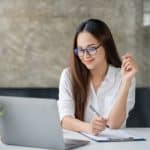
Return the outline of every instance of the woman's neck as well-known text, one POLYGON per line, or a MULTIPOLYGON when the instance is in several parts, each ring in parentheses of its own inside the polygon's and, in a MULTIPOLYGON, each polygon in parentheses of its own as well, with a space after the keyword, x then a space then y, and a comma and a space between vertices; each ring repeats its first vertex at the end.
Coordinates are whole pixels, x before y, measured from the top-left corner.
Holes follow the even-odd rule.
POLYGON ((108 69, 108 64, 107 63, 103 63, 105 64, 101 65, 101 67, 98 67, 94 69, 90 70, 91 78, 93 80, 97 80, 101 81, 104 80, 105 77, 108 69))

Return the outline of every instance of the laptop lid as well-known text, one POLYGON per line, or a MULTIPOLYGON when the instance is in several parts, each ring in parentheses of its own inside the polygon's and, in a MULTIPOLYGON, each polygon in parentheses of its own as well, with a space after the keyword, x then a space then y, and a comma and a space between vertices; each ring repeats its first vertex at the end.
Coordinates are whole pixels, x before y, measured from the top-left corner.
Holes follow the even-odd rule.
POLYGON ((60 124, 58 110, 57 105, 57 101, 53 99, 30 98, 16 97, 9 97, 1 96, 0 99, 0 111, 2 129, 1 133, 1 137, 2 141, 6 144, 22 146, 36 147, 40 148, 44 148, 61 149, 59 150, 65 149, 65 146, 63 138, 62 130, 60 124))

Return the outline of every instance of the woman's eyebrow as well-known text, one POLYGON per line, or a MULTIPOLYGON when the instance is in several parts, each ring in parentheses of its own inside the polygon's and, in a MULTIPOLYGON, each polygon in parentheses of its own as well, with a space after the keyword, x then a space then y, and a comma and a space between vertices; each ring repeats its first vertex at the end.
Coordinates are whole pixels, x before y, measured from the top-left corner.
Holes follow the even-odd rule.
POLYGON ((91 44, 87 45, 87 47, 96 45, 96 43, 91 44))
MULTIPOLYGON (((95 43, 91 43, 93 44, 88 44, 86 47, 86 48, 91 46, 95 46, 97 44, 95 43)), ((81 48, 83 47, 81 46, 77 46, 81 48)))

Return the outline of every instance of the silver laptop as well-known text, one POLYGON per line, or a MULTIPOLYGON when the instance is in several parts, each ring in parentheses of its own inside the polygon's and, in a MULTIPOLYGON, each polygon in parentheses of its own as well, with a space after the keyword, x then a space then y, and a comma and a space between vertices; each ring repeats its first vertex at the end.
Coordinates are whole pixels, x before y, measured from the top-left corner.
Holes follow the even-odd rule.
POLYGON ((16 97, 10 97, 0 96, 0 120, 2 131, 0 131, 1 135, 1 139, 3 143, 11 145, 25 146, 30 147, 34 147, 50 149, 57 149, 59 150, 70 149, 88 144, 89 142, 90 141, 78 140, 64 140, 62 131, 59 119, 59 117, 57 105, 57 101, 53 99, 30 98, 16 97))

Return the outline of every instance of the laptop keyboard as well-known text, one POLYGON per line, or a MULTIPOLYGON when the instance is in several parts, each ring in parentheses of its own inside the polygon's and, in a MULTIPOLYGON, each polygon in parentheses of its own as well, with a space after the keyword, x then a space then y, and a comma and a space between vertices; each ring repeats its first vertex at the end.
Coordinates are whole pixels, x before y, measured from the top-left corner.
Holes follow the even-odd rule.
POLYGON ((86 145, 90 142, 85 140, 71 139, 65 139, 64 141, 65 145, 65 149, 68 150, 79 147, 86 145))

